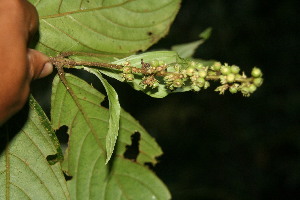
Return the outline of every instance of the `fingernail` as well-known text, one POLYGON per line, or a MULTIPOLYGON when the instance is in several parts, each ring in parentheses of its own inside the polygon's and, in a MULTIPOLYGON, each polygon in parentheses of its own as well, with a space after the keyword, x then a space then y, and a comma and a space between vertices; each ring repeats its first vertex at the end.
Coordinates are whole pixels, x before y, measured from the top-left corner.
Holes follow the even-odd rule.
POLYGON ((42 72, 40 74, 39 78, 42 78, 52 73, 53 69, 53 67, 52 63, 48 62, 44 65, 42 72))

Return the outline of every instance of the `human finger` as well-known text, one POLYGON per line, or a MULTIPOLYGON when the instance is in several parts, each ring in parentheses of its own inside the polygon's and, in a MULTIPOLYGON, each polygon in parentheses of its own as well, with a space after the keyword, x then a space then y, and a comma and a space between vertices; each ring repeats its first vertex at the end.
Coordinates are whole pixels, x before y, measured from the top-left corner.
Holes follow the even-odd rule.
POLYGON ((32 49, 28 49, 28 53, 27 53, 30 70, 31 79, 35 79, 42 78, 52 73, 53 69, 53 65, 49 62, 49 57, 42 53, 36 50, 32 49))

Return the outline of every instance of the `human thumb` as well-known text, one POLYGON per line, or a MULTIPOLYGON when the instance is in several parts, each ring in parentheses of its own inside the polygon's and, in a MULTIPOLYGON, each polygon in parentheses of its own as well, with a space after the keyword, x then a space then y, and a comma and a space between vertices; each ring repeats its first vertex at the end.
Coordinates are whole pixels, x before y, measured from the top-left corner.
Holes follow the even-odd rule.
POLYGON ((35 79, 42 78, 52 73, 53 69, 53 65, 49 62, 49 57, 42 53, 36 50, 32 49, 28 49, 27 54, 28 58, 28 62, 30 69, 30 74, 32 79, 35 79))

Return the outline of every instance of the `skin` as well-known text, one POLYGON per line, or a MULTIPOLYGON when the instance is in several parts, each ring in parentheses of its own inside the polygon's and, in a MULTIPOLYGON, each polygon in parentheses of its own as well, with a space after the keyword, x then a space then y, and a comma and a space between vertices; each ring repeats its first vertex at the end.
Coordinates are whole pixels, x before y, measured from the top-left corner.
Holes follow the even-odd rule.
POLYGON ((22 108, 27 101, 30 90, 30 83, 35 79, 44 77, 50 74, 53 69, 48 57, 40 52, 28 48, 29 41, 37 30, 38 28, 38 14, 35 8, 30 3, 25 0, 0 0, 0 81, 0 125, 1 125, 22 108))

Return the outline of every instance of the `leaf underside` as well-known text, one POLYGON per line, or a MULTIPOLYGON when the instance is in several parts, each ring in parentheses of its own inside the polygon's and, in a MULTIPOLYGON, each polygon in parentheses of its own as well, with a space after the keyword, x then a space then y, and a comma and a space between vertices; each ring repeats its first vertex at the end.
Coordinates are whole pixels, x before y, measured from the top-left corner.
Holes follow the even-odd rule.
MULTIPOLYGON (((9 125, 4 131, 0 130, 2 137, 7 137, 4 139, 6 147, 0 156, 0 199, 34 199, 38 200, 43 199, 69 199, 69 194, 67 189, 67 185, 62 172, 60 163, 58 162, 52 165, 46 159, 48 155, 56 155, 59 153, 56 145, 57 141, 52 141, 55 137, 54 133, 48 120, 41 108, 31 96, 30 101, 30 108, 28 120, 19 133, 13 138, 9 139, 9 135, 13 134, 9 125)), ((16 126, 18 122, 14 120, 12 126, 16 126)))
POLYGON ((106 154, 105 145, 109 122, 109 111, 100 105, 104 98, 104 96, 91 86, 82 80, 70 74, 65 74, 65 77, 77 100, 72 97, 64 84, 62 84, 57 75, 53 82, 51 106, 51 113, 54 130, 65 124, 68 128, 69 144, 63 165, 65 170, 72 178, 68 183, 71 199, 157 199, 170 199, 170 195, 164 184, 143 164, 148 163, 157 164, 156 157, 163 153, 155 141, 129 114, 122 110, 121 113, 119 135, 115 149, 114 155, 109 163, 105 166, 106 154), (137 132, 140 134, 139 149, 139 153, 135 161, 129 160, 124 157, 126 146, 131 145, 131 135, 137 132), (78 101, 81 105, 78 107, 78 101))
POLYGON ((105 0, 101 0, 97 1, 93 0, 55 0, 51 1, 39 0, 30 0, 31 3, 36 6, 40 16, 40 35, 39 40, 35 48, 50 56, 54 56, 61 52, 72 51, 79 52, 94 53, 100 56, 114 55, 118 57, 123 57, 126 55, 145 50, 155 43, 161 38, 166 35, 179 9, 180 4, 180 0, 105 0))

